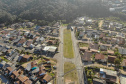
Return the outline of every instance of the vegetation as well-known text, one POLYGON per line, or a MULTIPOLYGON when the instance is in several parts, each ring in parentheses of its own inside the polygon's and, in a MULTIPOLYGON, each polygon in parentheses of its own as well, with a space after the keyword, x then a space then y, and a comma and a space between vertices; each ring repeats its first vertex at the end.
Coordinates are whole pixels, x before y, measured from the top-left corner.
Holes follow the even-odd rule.
POLYGON ((65 82, 66 80, 70 80, 76 82, 75 84, 78 84, 78 76, 77 76, 77 70, 75 68, 76 68, 75 65, 73 63, 67 62, 64 64, 64 73, 67 73, 67 74, 65 74, 64 78, 65 78, 65 82), (71 70, 73 70, 72 72, 71 70), (70 70, 71 72, 69 72, 70 70), (67 73, 68 71, 69 73, 67 73), (74 70, 75 69, 75 70, 74 70))
POLYGON ((89 47, 88 43, 83 43, 79 42, 79 47, 89 47))
POLYGON ((76 36, 75 34, 76 38, 78 38, 80 32, 76 32, 76 36))
POLYGON ((8 62, 10 60, 7 60, 4 56, 0 56, 0 58, 4 61, 8 62))
POLYGON ((72 41, 71 36, 71 31, 66 29, 64 31, 64 57, 69 58, 74 58, 74 53, 72 41))
POLYGON ((120 65, 120 59, 118 58, 117 57, 114 61, 115 65, 120 65))
POLYGON ((116 16, 124 20, 126 20, 125 14, 119 13, 115 13, 109 12, 108 8, 102 5, 102 1, 96 0, 62 0, 0 0, 0 25, 1 23, 10 24, 16 22, 22 22, 31 21, 40 25, 51 25, 57 21, 61 20, 63 24, 65 24, 74 20, 73 19, 77 18, 75 17, 87 15, 92 17, 95 18, 107 17, 112 16, 116 16))
MULTIPOLYGON (((95 74, 94 72, 95 68, 93 69, 88 69, 88 67, 86 67, 85 70, 88 81, 89 84, 92 84, 93 83, 93 79, 95 74)), ((97 69, 97 68, 96 67, 96 69, 97 69)))

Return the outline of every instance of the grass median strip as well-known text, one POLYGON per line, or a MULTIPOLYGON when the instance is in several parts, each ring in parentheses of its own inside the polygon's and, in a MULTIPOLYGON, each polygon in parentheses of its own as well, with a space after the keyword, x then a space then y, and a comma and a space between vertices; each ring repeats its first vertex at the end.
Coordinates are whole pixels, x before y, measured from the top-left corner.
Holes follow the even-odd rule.
POLYGON ((71 82, 75 82, 73 83, 78 84, 78 79, 77 72, 76 68, 74 64, 69 62, 66 62, 64 65, 64 75, 65 73, 64 78, 65 83, 71 82))
POLYGON ((66 29, 64 31, 64 57, 69 58, 74 58, 74 54, 72 41, 71 36, 71 31, 66 29))

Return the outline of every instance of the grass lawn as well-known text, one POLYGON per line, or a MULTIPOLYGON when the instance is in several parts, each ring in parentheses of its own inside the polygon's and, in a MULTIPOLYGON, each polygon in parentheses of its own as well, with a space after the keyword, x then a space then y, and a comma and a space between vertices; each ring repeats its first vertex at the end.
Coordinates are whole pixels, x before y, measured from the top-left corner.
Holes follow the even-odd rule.
POLYGON ((75 68, 75 65, 73 63, 67 62, 64 64, 64 73, 65 73, 69 71, 70 71, 72 72, 68 73, 64 76, 64 81, 67 82, 65 81, 70 81, 70 80, 75 82, 75 84, 80 84, 78 83, 78 79, 77 70, 75 68), (73 69, 75 69, 76 70, 71 71, 73 69))
POLYGON ((89 44, 87 43, 83 43, 79 42, 79 47, 89 47, 89 44))
POLYGON ((69 58, 74 58, 74 53, 72 41, 71 36, 71 31, 66 29, 64 31, 64 45, 63 43, 64 47, 64 57, 69 58))
POLYGON ((5 57, 4 59, 4 56, 0 56, 1 59, 3 59, 3 61, 9 62, 9 59, 8 61, 5 57))

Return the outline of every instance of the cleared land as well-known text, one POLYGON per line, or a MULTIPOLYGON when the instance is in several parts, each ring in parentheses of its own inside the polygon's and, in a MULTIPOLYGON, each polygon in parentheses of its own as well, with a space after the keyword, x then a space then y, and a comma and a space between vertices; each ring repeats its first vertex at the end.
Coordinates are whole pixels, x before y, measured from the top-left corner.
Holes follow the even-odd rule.
POLYGON ((63 43, 64 47, 64 57, 69 58, 74 58, 74 54, 72 41, 71 36, 71 31, 66 29, 64 31, 64 45, 63 43))
POLYGON ((74 82, 75 84, 79 84, 78 83, 77 70, 75 69, 75 65, 73 63, 67 62, 64 64, 64 73, 66 73, 64 77, 64 79, 66 83, 70 82, 74 82), (69 71, 70 71, 70 72, 69 73, 69 71), (67 72, 68 72, 68 73, 67 74, 67 72))

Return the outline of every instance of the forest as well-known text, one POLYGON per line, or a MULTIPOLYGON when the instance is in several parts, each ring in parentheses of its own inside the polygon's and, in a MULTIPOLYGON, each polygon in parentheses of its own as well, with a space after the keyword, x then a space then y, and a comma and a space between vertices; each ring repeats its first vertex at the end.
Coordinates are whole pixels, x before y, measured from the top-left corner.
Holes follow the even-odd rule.
POLYGON ((86 15, 92 17, 97 17, 95 18, 114 16, 118 17, 124 20, 126 20, 126 15, 119 13, 113 13, 109 12, 108 8, 103 5, 102 4, 102 0, 0 0, 0 23, 1 25, 3 23, 7 25, 13 23, 23 21, 32 21, 40 25, 47 25, 51 23, 56 21, 61 20, 65 23, 69 23, 70 22, 77 17, 86 15))

